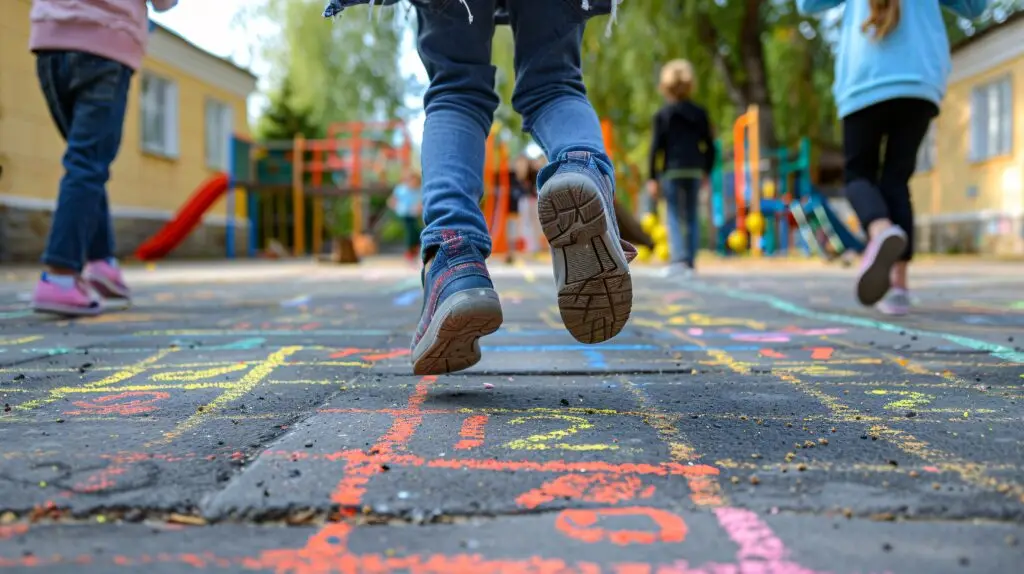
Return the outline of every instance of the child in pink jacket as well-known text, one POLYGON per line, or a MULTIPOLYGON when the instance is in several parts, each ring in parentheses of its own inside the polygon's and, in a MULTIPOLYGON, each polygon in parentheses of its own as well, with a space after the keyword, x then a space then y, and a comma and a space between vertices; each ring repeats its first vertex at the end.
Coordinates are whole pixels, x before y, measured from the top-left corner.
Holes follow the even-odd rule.
MULTIPOLYGON (((114 241, 106 189, 112 165, 120 146, 131 78, 144 57, 149 29, 147 0, 32 0, 30 48, 37 58, 37 75, 51 115, 67 146, 62 162, 64 169, 43 262, 47 267, 35 289, 32 303, 35 310, 72 316, 93 315, 102 311, 100 296, 127 301, 131 295, 114 256, 114 241)), ((174 8, 178 0, 151 0, 158 13, 174 8)))

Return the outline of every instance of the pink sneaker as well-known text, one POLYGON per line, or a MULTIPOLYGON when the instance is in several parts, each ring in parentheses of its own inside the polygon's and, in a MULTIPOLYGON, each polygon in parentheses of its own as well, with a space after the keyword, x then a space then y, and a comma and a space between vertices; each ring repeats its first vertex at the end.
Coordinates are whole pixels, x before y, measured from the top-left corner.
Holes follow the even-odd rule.
POLYGON ((83 272, 83 278, 102 296, 109 299, 117 299, 130 300, 131 292, 125 281, 121 269, 106 261, 100 260, 89 262, 83 272))
POLYGON ((896 288, 892 288, 883 299, 876 304, 876 309, 884 315, 899 316, 908 315, 910 308, 910 297, 909 293, 906 289, 896 288))
POLYGON ((876 304, 884 297, 889 290, 891 285, 890 274, 892 266, 899 260, 907 245, 907 235, 900 227, 894 225, 870 240, 864 253, 856 289, 858 301, 863 305, 868 306, 876 304))
POLYGON ((77 277, 70 286, 59 285, 51 280, 51 278, 44 272, 34 291, 32 301, 33 308, 36 312, 51 313, 69 316, 93 316, 102 312, 102 305, 95 293, 91 293, 87 284, 77 277))

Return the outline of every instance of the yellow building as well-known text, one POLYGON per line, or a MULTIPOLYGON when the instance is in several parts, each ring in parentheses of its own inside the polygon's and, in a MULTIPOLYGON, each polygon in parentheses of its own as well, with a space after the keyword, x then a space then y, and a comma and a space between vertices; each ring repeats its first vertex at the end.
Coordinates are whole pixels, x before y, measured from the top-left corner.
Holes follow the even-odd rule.
MULTIPOLYGON (((159 26, 151 33, 147 57, 133 79, 120 154, 113 166, 109 194, 120 256, 129 256, 136 247, 160 229, 188 199, 202 181, 218 171, 226 171, 228 163, 228 141, 232 133, 248 135, 247 97, 256 89, 256 76, 228 61, 205 52, 169 30, 159 26)), ((43 250, 60 177, 64 144, 51 119, 36 79, 34 56, 28 50, 30 0, 3 0, 0 4, 0 232, 0 262, 37 261, 43 250)), ((225 256, 228 201, 223 197, 207 214, 202 224, 172 254, 176 256, 225 256)), ((246 244, 245 200, 235 197, 236 251, 242 253, 246 244)))
POLYGON ((919 153, 918 172, 910 183, 917 216, 918 246, 921 251, 942 252, 975 252, 1002 255, 1024 255, 1024 99, 1024 14, 1018 13, 1001 23, 978 34, 955 47, 949 87, 940 115, 934 122, 919 153))

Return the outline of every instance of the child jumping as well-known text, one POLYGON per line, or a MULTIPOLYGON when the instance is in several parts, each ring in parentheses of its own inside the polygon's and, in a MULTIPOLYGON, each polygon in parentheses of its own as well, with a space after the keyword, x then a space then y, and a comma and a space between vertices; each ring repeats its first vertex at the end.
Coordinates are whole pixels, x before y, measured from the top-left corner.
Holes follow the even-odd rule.
MULTIPOLYGON (((103 310, 100 296, 127 301, 131 296, 114 256, 114 239, 106 188, 112 165, 120 146, 130 84, 133 73, 141 65, 149 35, 147 0, 32 0, 30 49, 36 56, 38 78, 52 118, 67 145, 63 160, 64 173, 61 182, 43 262, 47 267, 33 292, 32 305, 36 311, 72 316, 96 315, 103 310)), ((178 0, 151 0, 156 11, 161 12, 174 8, 178 0)))
MULTIPOLYGON (((497 331, 503 320, 502 309, 485 263, 492 245, 480 206, 485 144, 499 100, 494 88, 495 69, 490 60, 497 0, 417 1, 418 51, 431 81, 424 98, 426 116, 422 147, 425 229, 422 235, 424 301, 419 325, 412 341, 412 361, 415 374, 437 374, 463 370, 477 363, 481 357, 479 338, 497 331)), ((621 241, 613 209, 614 171, 604 149, 600 122, 586 95, 581 69, 581 42, 588 17, 609 11, 619 0, 504 0, 514 37, 516 82, 511 104, 523 117, 524 130, 532 135, 551 161, 538 175, 538 208, 541 224, 552 250, 559 309, 566 328, 580 343, 599 343, 616 335, 628 321, 632 302, 632 288, 628 265, 636 250, 621 241)), ((347 6, 366 3, 370 0, 330 0, 325 16, 334 16, 347 6)))
POLYGON ((908 183, 915 170, 917 152, 945 94, 951 64, 948 40, 941 12, 942 6, 967 19, 980 17, 990 2, 983 0, 797 0, 800 12, 814 13, 845 4, 833 89, 840 118, 843 122, 845 162, 845 192, 868 238, 856 287, 857 299, 865 306, 875 305, 884 314, 901 315, 910 311, 907 269, 913 254, 914 218, 908 183))
POLYGON ((710 176, 715 160, 714 136, 707 110, 691 100, 695 84, 693 68, 689 61, 678 59, 666 63, 660 72, 659 90, 667 103, 654 115, 649 165, 648 191, 653 200, 662 194, 667 203, 671 264, 667 270, 688 273, 694 270, 700 235, 698 206, 700 188, 703 179, 710 176), (664 170, 658 168, 658 155, 664 155, 664 170))

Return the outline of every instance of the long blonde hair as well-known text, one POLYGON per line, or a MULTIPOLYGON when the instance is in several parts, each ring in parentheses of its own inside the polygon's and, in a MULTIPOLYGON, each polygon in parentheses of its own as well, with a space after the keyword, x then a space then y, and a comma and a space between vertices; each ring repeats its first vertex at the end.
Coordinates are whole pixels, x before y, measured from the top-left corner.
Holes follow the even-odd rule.
POLYGON ((866 34, 869 30, 873 31, 873 35, 875 39, 880 40, 887 36, 899 23, 901 15, 901 5, 900 0, 867 0, 870 8, 870 13, 868 19, 863 22, 861 28, 862 32, 866 34))

